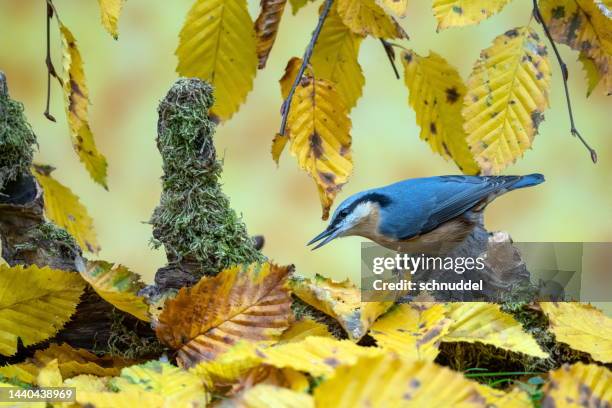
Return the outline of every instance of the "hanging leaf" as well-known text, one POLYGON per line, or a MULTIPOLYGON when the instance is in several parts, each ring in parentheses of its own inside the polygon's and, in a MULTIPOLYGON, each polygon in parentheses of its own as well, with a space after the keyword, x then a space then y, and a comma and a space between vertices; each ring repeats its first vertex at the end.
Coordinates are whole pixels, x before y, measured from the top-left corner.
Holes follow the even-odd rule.
POLYGON ((365 79, 358 61, 359 50, 363 37, 352 32, 342 21, 337 12, 336 7, 332 7, 324 23, 319 37, 315 45, 310 62, 317 77, 327 80, 333 83, 349 111, 354 107, 361 96, 365 79))
POLYGON ((352 340, 357 341, 363 337, 377 318, 392 306, 394 302, 360 302, 361 295, 360 290, 348 280, 337 282, 317 274, 313 280, 307 279, 297 276, 291 279, 290 284, 295 295, 303 301, 337 320, 352 340))
POLYGON ((510 0, 433 0, 433 13, 438 22, 438 31, 451 27, 460 27, 479 23, 481 21, 488 18, 502 10, 510 0))
POLYGON ((69 234, 73 236, 81 248, 95 254, 100 250, 93 224, 93 220, 89 215, 84 205, 80 203, 79 198, 68 188, 63 185, 53 178, 50 174, 53 169, 48 166, 35 165, 33 169, 33 174, 42 188, 44 194, 45 214, 52 222, 66 230, 69 234))
POLYGON ((0 354, 7 356, 13 355, 17 350, 18 338, 26 347, 40 342, 52 336, 63 327, 75 311, 85 284, 78 274, 47 268, 40 268, 36 266, 25 267, 21 266, 9 267, 0 265, 0 354))
MULTIPOLYGON (((287 121, 286 136, 276 136, 272 146, 273 157, 277 159, 287 141, 287 137, 291 141, 290 150, 293 156, 297 157, 299 166, 310 174, 317 186, 323 211, 323 220, 329 217, 329 210, 336 196, 347 181, 353 167, 351 151, 351 121, 342 99, 331 82, 305 75, 297 87, 293 97, 287 121)), ((284 94, 286 83, 293 82, 291 75, 297 62, 293 60, 288 63, 285 75, 281 80, 281 89, 284 94)))
POLYGON ((379 38, 408 38, 408 36, 397 22, 391 17, 386 14, 382 7, 376 4, 375 0, 337 0, 337 7, 338 13, 345 25, 349 27, 354 33, 364 36, 369 35, 379 38))
POLYGON ((401 18, 405 17, 407 13, 408 0, 383 0, 383 4, 396 15, 401 18))
POLYGON ((314 390, 315 405, 323 407, 381 407, 483 407, 482 397, 478 393, 474 384, 458 373, 430 362, 420 361, 406 361, 393 354, 387 354, 374 357, 362 357, 353 366, 340 366, 331 378, 325 381, 314 390))
POLYGON ((560 368, 549 373, 549 381, 545 383, 543 390, 545 395, 541 407, 547 407, 571 408, 576 407, 608 407, 612 401, 612 372, 608 369, 604 367, 592 364, 577 363, 573 365, 565 365, 560 368))
POLYGON ((467 84, 467 93, 462 113, 465 120, 464 129, 468 135, 467 142, 484 175, 498 174, 508 165, 512 163, 524 153, 531 146, 544 112, 547 108, 551 74, 546 47, 534 30, 528 27, 520 27, 508 31, 495 39, 491 47, 482 51, 467 84))
POLYGON ((100 7, 102 24, 108 33, 116 40, 118 39, 118 20, 125 0, 98 0, 99 5, 100 7))
POLYGON ((81 161, 85 166, 93 180, 107 189, 106 179, 107 175, 107 162, 105 157, 97 150, 89 122, 88 108, 89 104, 89 95, 86 83, 82 58, 77 46, 75 38, 66 26, 60 24, 63 52, 63 67, 64 71, 62 79, 66 112, 70 131, 72 138, 72 144, 81 161))
POLYGON ((395 307, 377 320, 371 327, 370 335, 375 338, 378 346, 390 351, 396 352, 402 357, 422 360, 433 361, 439 353, 439 346, 440 340, 447 332, 452 321, 445 316, 446 310, 445 306, 441 304, 435 304, 425 309, 408 304, 402 304, 395 307))
POLYGON ((311 2, 315 0, 288 0, 291 5, 292 11, 292 15, 296 15, 299 10, 306 6, 309 1, 311 2))
POLYGON ((163 398, 165 406, 171 407, 176 406, 194 406, 205 407, 210 398, 204 387, 202 380, 194 374, 165 362, 155 361, 150 361, 143 364, 124 368, 119 376, 109 381, 110 388, 119 392, 139 392, 143 391, 163 398))
POLYGON ((279 368, 289 368, 308 373, 314 376, 330 375, 339 365, 350 365, 355 363, 358 357, 365 356, 376 356, 384 353, 382 349, 371 347, 361 347, 349 340, 338 340, 326 337, 310 336, 301 341, 281 344, 267 348, 258 347, 256 353, 264 364, 270 365, 279 368))
POLYGON ((588 98, 601 80, 601 76, 599 72, 596 64, 594 60, 589 57, 582 51, 579 55, 579 60, 582 64, 585 74, 587 81, 587 96, 588 98))
POLYGON ((521 324, 509 314, 500 310, 500 305, 482 302, 469 302, 465 303, 454 303, 448 304, 449 310, 447 316, 452 322, 446 335, 442 338, 442 342, 455 342, 459 341, 472 343, 478 342, 495 346, 510 351, 540 358, 549 358, 548 353, 544 352, 532 336, 524 332, 521 324))
POLYGON ((540 307, 549 319, 550 329, 555 335, 556 341, 568 344, 573 349, 588 353, 596 360, 605 363, 612 363, 612 319, 608 317, 598 309, 590 305, 573 302, 541 302, 540 307))
POLYGON ((402 61, 404 68, 404 77, 405 83, 410 92, 409 101, 410 106, 415 110, 417 123, 421 127, 420 138, 428 142, 433 151, 448 159, 453 159, 461 171, 466 174, 477 174, 479 170, 466 141, 466 135, 463 129, 463 118, 461 114, 466 88, 457 70, 438 54, 432 52, 426 57, 422 57, 412 50, 402 51, 402 61))
POLYGON ((333 335, 329 331, 328 327, 324 324, 320 323, 308 318, 304 318, 291 324, 291 325, 282 335, 279 342, 294 342, 303 340, 310 336, 327 337, 333 338, 333 335))
POLYGON ((276 341, 287 327, 292 316, 290 307, 291 300, 286 282, 288 274, 293 267, 281 267, 268 263, 260 265, 253 264, 245 268, 238 266, 227 269, 213 277, 204 277, 192 288, 182 288, 174 299, 167 300, 156 330, 157 335, 161 341, 178 351, 177 360, 184 367, 190 367, 203 360, 210 360, 240 340, 251 341, 276 341))
POLYGON ((114 264, 104 261, 89 261, 85 269, 81 274, 84 279, 91 285, 98 295, 117 308, 134 316, 141 320, 149 322, 151 319, 148 312, 150 308, 144 297, 138 295, 138 292, 146 286, 140 279, 139 275, 131 271, 125 266, 118 264, 114 264))
POLYGON ((263 69, 265 65, 276 38, 283 13, 287 0, 261 0, 261 11, 255 23, 255 31, 257 39, 257 46, 258 68, 263 69))
POLYGON ((309 394, 293 391, 289 389, 267 384, 258 384, 230 401, 226 401, 221 405, 222 407, 259 408, 314 408, 314 400, 309 394))
POLYGON ((245 100, 252 87, 257 68, 257 59, 255 30, 245 0, 196 0, 188 14, 180 33, 180 39, 176 53, 178 60, 177 73, 185 77, 197 77, 211 83, 215 90, 215 103, 212 108, 212 114, 222 120, 230 119, 245 100))
POLYGON ((612 94, 612 31, 610 27, 612 15, 607 16, 602 12, 602 8, 608 9, 602 3, 600 8, 595 1, 589 0, 540 0, 539 5, 543 19, 555 41, 569 46, 591 60, 595 65, 602 80, 604 92, 608 95, 612 94))

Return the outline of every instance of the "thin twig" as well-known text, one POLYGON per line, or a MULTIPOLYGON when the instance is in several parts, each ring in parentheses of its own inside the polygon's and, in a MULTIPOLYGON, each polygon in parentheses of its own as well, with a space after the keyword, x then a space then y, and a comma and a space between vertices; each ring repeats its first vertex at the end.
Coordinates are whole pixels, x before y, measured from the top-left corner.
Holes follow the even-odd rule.
POLYGON ((380 40, 383 47, 391 65, 396 77, 396 79, 400 79, 400 76, 397 68, 395 62, 395 51, 392 44, 381 38, 380 40))
POLYGON ((50 44, 50 26, 51 20, 55 13, 55 9, 51 1, 52 0, 46 0, 46 57, 45 61, 47 69, 47 89, 46 106, 45 110, 44 115, 49 121, 57 122, 53 115, 51 115, 49 111, 50 107, 51 91, 51 76, 59 80, 59 78, 54 67, 51 59, 50 44))
POLYGON ((281 110, 282 118, 279 135, 284 136, 292 99, 296 89, 300 82, 311 57, 314 47, 319 36, 324 22, 332 6, 333 0, 326 0, 325 4, 320 16, 316 27, 312 34, 311 39, 303 56, 302 63, 294 81, 286 99, 283 103, 281 110))
POLYGON ((588 150, 591 156, 593 163, 597 163, 597 154, 595 150, 589 146, 589 145, 576 128, 574 119, 568 85, 568 75, 569 77, 567 66, 563 60, 559 52, 547 26, 544 21, 537 3, 537 0, 533 0, 533 13, 536 19, 541 25, 554 51, 562 73, 564 87, 571 128, 571 134, 579 139, 588 150))

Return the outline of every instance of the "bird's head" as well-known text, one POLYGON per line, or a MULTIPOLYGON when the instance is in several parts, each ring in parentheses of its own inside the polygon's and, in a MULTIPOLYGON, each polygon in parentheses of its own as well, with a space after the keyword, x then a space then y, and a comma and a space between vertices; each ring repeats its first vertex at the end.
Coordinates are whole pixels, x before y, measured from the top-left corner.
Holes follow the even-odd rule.
POLYGON ((335 211, 327 228, 321 233, 312 239, 307 245, 318 243, 313 249, 317 249, 338 237, 354 235, 362 235, 367 234, 368 230, 376 227, 378 223, 380 214, 380 209, 386 206, 390 203, 390 199, 383 194, 370 192, 360 193, 348 198, 339 205, 335 211))

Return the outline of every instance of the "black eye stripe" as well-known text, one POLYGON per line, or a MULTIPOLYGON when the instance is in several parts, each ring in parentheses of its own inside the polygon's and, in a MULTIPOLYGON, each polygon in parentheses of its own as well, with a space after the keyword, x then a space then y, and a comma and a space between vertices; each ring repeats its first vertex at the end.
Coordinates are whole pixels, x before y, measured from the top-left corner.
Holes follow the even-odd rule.
POLYGON ((330 225, 330 227, 334 227, 337 225, 360 204, 367 201, 376 203, 382 208, 388 206, 392 201, 386 196, 379 193, 368 193, 356 200, 347 207, 338 212, 336 216, 330 225))

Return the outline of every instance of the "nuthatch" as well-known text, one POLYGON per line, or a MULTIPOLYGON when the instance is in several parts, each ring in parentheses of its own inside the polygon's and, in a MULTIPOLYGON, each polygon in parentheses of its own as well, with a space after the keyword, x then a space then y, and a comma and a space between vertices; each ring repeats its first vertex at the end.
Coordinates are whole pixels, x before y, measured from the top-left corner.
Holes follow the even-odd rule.
POLYGON ((544 178, 540 173, 523 176, 464 176, 456 175, 409 179, 383 187, 367 190, 353 195, 342 202, 335 211, 327 228, 308 243, 310 245, 320 241, 313 249, 317 249, 338 237, 347 236, 362 236, 392 250, 398 250, 402 243, 411 242, 429 243, 462 242, 472 231, 481 218, 480 214, 487 204, 500 195, 512 190, 536 185, 544 182, 544 178))

